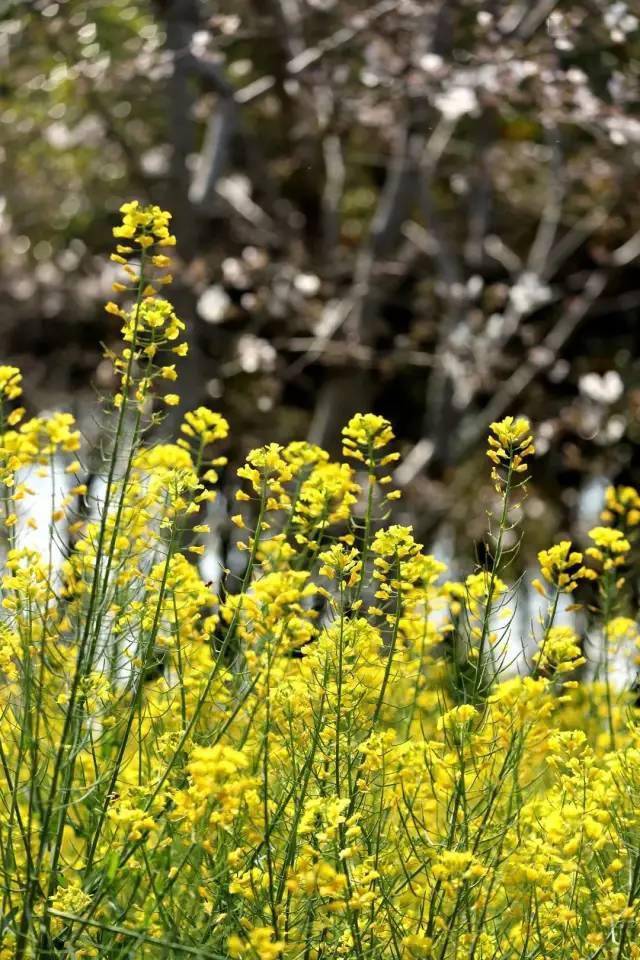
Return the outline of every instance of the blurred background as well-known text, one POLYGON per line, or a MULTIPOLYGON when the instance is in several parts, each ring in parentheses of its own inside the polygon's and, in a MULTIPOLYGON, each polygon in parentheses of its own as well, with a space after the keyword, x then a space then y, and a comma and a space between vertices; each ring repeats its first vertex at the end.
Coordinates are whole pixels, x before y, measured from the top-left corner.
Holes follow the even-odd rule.
POLYGON ((528 556, 563 533, 578 538, 597 515, 607 481, 640 483, 640 35, 637 5, 616 0, 158 0, 4 0, 0 25, 0 158, 0 328, 3 360, 23 367, 30 410, 70 408, 90 438, 97 438, 93 399, 113 387, 100 344, 115 345, 119 327, 104 311, 113 278, 111 231, 121 202, 134 197, 172 209, 179 256, 172 299, 189 329, 191 355, 183 364, 180 390, 185 408, 205 402, 231 420, 227 484, 251 446, 306 437, 338 453, 340 428, 355 410, 374 410, 392 419, 404 459, 395 476, 405 490, 396 519, 414 523, 421 541, 464 557, 482 540, 490 491, 484 443, 489 422, 508 413, 526 414, 533 422, 538 448, 526 510, 528 556))

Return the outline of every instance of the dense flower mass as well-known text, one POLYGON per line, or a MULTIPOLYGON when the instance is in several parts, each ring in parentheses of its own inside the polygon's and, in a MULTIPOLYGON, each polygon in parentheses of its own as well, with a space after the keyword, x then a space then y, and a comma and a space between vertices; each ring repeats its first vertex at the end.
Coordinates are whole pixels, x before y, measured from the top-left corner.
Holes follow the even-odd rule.
POLYGON ((149 443, 160 405, 179 399, 156 388, 178 378, 183 325, 157 288, 169 262, 154 249, 173 245, 166 211, 124 204, 115 257, 129 279, 108 311, 123 321, 123 350, 109 356, 120 378, 116 402, 105 406, 111 440, 99 492, 88 478, 80 435, 67 413, 24 419, 18 369, 0 366, 0 488, 3 562, 0 627, 0 960, 243 958, 250 960, 638 960, 640 956, 640 730, 635 685, 618 682, 615 666, 640 662, 631 580, 640 497, 631 487, 608 490, 602 521, 580 550, 564 539, 539 554, 538 609, 524 637, 514 621, 513 533, 534 447, 528 421, 509 417, 492 425, 489 450, 499 510, 491 510, 486 564, 447 581, 445 565, 426 552, 409 527, 389 519, 393 431, 383 416, 358 413, 343 429, 345 463, 304 440, 252 449, 237 473, 237 566, 212 584, 197 568, 213 522, 207 516, 230 427, 221 415, 204 407, 185 413, 176 443, 149 443), (41 555, 26 543, 32 474, 47 472, 67 493, 50 517, 51 550, 41 555))

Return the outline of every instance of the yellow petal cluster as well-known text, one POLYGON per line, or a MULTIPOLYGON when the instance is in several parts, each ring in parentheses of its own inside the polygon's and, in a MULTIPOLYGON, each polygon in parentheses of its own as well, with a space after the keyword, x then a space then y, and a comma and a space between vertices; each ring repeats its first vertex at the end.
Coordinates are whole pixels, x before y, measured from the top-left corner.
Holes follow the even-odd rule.
POLYGON ((634 685, 618 680, 622 662, 634 672, 640 658, 637 601, 619 574, 623 565, 633 586, 637 494, 624 487, 607 492, 604 519, 577 548, 565 539, 539 553, 541 598, 518 620, 510 494, 523 480, 533 448, 528 421, 509 417, 491 426, 490 453, 501 509, 492 513, 485 564, 455 563, 457 579, 417 541, 413 529, 390 515, 387 467, 396 460, 390 423, 377 414, 357 414, 343 429, 345 463, 303 440, 254 448, 236 474, 240 512, 227 519, 223 505, 206 516, 230 429, 223 415, 201 406, 184 414, 177 442, 157 442, 159 385, 175 382, 186 343, 171 304, 151 289, 169 260, 159 249, 173 244, 168 213, 133 202, 124 206, 115 261, 126 269, 119 315, 125 344, 113 355, 120 399, 107 409, 108 438, 91 474, 81 465, 89 452, 71 415, 60 413, 28 419, 12 406, 22 383, 15 367, 0 367, 0 960, 160 960, 189 956, 283 960, 640 960, 640 710, 634 685), (48 471, 65 498, 48 525, 50 548, 40 553, 24 539, 35 474, 48 471), (241 539, 228 544, 230 518, 241 539))

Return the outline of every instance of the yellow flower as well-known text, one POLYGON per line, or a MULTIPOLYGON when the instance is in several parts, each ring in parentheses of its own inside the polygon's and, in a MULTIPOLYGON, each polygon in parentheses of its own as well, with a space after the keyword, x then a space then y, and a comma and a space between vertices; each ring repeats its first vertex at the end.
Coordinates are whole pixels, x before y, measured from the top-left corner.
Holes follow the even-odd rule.
POLYGON ((466 728, 469 723, 478 717, 478 713, 474 706, 468 704, 464 704, 452 709, 439 718, 438 723, 438 728, 446 730, 456 730, 466 728))
POLYGON ((191 439, 196 439, 205 447, 213 443, 226 438, 229 432, 229 424, 220 414, 201 406, 196 409, 185 414, 184 421, 180 428, 182 434, 191 439))
POLYGON ((91 902, 91 897, 76 884, 72 884, 64 888, 58 888, 51 900, 51 908, 55 910, 76 915, 80 915, 91 902))
POLYGON ((590 538, 598 547, 613 553, 622 553, 627 552, 630 548, 630 544, 621 531, 616 530, 606 527, 596 527, 588 532, 590 538))
POLYGON ((389 421, 379 415, 358 413, 354 416, 342 430, 343 444, 343 455, 360 461, 372 470, 377 466, 384 466, 397 460, 400 456, 396 453, 384 455, 379 453, 395 438, 389 421))
POLYGON ((636 527, 640 521, 640 495, 634 487, 628 486, 608 486, 605 495, 605 508, 601 515, 601 520, 614 526, 621 525, 625 527, 636 527))
POLYGON ((493 422, 490 426, 493 436, 489 440, 490 445, 498 458, 507 459, 515 451, 519 451, 522 457, 533 453, 530 423, 526 418, 515 418, 507 415, 502 421, 493 422))
POLYGON ((22 394, 21 381, 22 383, 22 375, 18 367, 4 365, 0 367, 0 398, 5 397, 10 400, 16 398, 22 394))
MULTIPOLYGON (((547 550, 539 551, 538 560, 543 578, 560 592, 567 593, 573 592, 581 579, 593 579, 594 573, 584 566, 582 553, 572 550, 571 541, 562 541, 547 550)), ((539 581, 534 581, 534 586, 544 595, 544 590, 539 581)))
POLYGON ((569 874, 561 873, 555 879, 552 886, 554 893, 561 896, 570 890, 573 885, 573 881, 569 874))
POLYGON ((596 545, 587 549, 584 553, 601 564, 604 571, 609 571, 625 564, 626 556, 631 549, 631 544, 621 531, 613 528, 598 526, 589 531, 588 536, 596 545))
POLYGON ((237 474, 239 478, 247 480, 256 494, 268 493, 267 509, 287 509, 290 505, 290 499, 284 490, 282 485, 293 478, 293 469, 286 461, 283 456, 283 447, 274 442, 263 447, 252 450, 247 456, 246 465, 238 469, 237 474))
POLYGON ((330 579, 347 580, 347 586, 355 586, 361 570, 361 564, 358 551, 353 548, 349 549, 341 544, 335 544, 319 554, 320 565, 319 574, 330 579))
POLYGON ((540 670, 544 671, 548 669, 556 673, 572 671, 585 663, 586 659, 582 654, 578 636, 570 627, 562 626, 552 626, 547 632, 540 649, 534 654, 533 659, 540 670))
POLYGON ((536 452, 532 440, 530 422, 525 418, 515 418, 507 415, 502 421, 491 423, 490 428, 491 432, 488 438, 488 446, 487 455, 493 464, 491 476, 499 493, 503 490, 508 476, 512 473, 518 474, 525 473, 527 469, 526 458, 536 452))
MULTIPOLYGON (((167 246, 174 245, 176 239, 169 233, 169 225, 171 218, 171 214, 156 206, 141 207, 138 201, 130 201, 120 206, 120 211, 123 215, 122 224, 114 228, 113 233, 114 237, 122 239, 130 240, 144 248, 157 244, 161 246, 167 246)), ((119 246, 118 253, 124 253, 132 252, 132 248, 119 246)), ((157 266, 165 266, 163 262, 157 266)))

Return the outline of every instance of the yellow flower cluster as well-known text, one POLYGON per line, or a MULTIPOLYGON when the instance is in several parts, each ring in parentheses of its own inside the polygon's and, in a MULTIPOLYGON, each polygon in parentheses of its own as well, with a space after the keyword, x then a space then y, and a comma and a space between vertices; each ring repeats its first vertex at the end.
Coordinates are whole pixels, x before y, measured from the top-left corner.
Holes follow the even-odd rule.
POLYGON ((624 565, 627 561, 627 555, 631 548, 631 544, 621 531, 610 527, 596 527, 589 531, 589 537, 595 545, 585 551, 586 555, 601 564, 604 570, 608 571, 624 565))
MULTIPOLYGON (((395 437, 389 421, 379 415, 371 414, 356 414, 342 430, 343 455, 362 463, 368 470, 370 487, 376 480, 376 471, 397 462, 400 455, 396 452, 383 453, 384 450, 395 437)), ((377 480, 384 487, 392 483, 392 477, 386 473, 377 480)), ((399 499, 400 494, 399 490, 390 490, 386 495, 387 500, 399 499)))
MULTIPOLYGON (((162 351, 181 357, 188 353, 188 343, 177 342, 186 325, 176 315, 170 302, 158 295, 158 288, 172 283, 172 275, 164 272, 170 264, 169 258, 158 250, 175 245, 175 238, 169 231, 171 214, 155 206, 142 207, 137 200, 121 205, 122 223, 113 230, 114 238, 128 240, 127 244, 118 243, 111 259, 122 266, 124 281, 114 281, 113 288, 116 293, 134 296, 134 303, 125 309, 112 300, 106 304, 106 311, 123 321, 121 331, 125 347, 119 357, 108 350, 106 355, 121 378, 121 392, 115 396, 115 405, 118 409, 128 400, 141 407, 146 403, 157 381, 176 381, 177 375, 174 364, 160 364, 156 362, 162 351)), ((180 399, 176 393, 166 393, 162 401, 169 407, 179 405, 180 399)))
MULTIPOLYGON (((120 207, 120 211, 123 215, 122 224, 114 228, 113 233, 114 237, 134 242, 144 249, 157 244, 162 247, 174 246, 176 242, 175 237, 170 234, 169 226, 171 219, 171 214, 157 206, 141 207, 139 201, 130 201, 125 203, 120 207)), ((132 252, 126 249, 126 253, 132 252)))
POLYGON ((202 471, 202 479, 211 484, 215 484, 218 480, 217 468, 227 465, 227 459, 223 456, 207 457, 206 455, 213 445, 227 438, 229 431, 229 426, 226 420, 218 413, 200 406, 196 410, 187 412, 180 428, 182 435, 177 441, 178 445, 191 452, 198 471, 202 471))
MULTIPOLYGON (((562 541, 547 550, 539 551, 538 560, 543 578, 550 585, 560 593, 570 594, 577 589, 581 580, 595 579, 596 573, 583 565, 583 554, 572 549, 571 541, 562 541)), ((545 589, 542 583, 537 579, 533 581, 533 586, 545 597, 545 589)))
POLYGON ((205 448, 215 442, 227 438, 229 431, 228 423, 222 416, 204 407, 200 407, 195 410, 186 414, 184 423, 181 427, 181 432, 188 437, 189 441, 178 441, 183 445, 190 446, 190 441, 195 442, 205 448))
POLYGON ((640 496, 634 487, 627 486, 609 486, 605 493, 605 508, 600 516, 602 521, 613 526, 620 526, 624 529, 636 527, 640 522, 640 496))
POLYGON ((498 492, 502 491, 507 483, 511 481, 512 474, 516 475, 525 473, 527 469, 526 459, 535 452, 530 424, 527 419, 508 416, 499 422, 495 422, 490 425, 491 432, 489 436, 487 454, 493 465, 491 476, 498 492))
POLYGON ((15 399, 22 394, 22 389, 21 385, 22 379, 22 375, 19 369, 12 366, 0 365, 0 395, 9 400, 15 399))
POLYGON ((293 475, 292 468, 283 457, 283 448, 274 442, 264 447, 252 450, 247 457, 247 465, 242 467, 238 471, 238 477, 249 481, 254 493, 260 496, 266 492, 269 496, 267 509, 276 509, 283 508, 289 505, 290 501, 283 493, 283 485, 292 479, 293 475))
POLYGON ((347 586, 352 587, 356 584, 362 568, 357 549, 350 549, 340 544, 333 544, 330 548, 320 553, 319 558, 322 564, 319 568, 319 574, 333 580, 346 581, 347 586))
POLYGON ((369 414, 356 414, 343 429, 343 455, 353 457, 364 462, 377 462, 373 460, 375 453, 387 446, 393 439, 393 433, 389 422, 379 415, 369 414))
POLYGON ((578 636, 572 628, 563 626, 553 626, 548 631, 541 648, 534 654, 533 659, 541 671, 547 670, 556 673, 569 672, 574 670, 586 663, 586 659, 582 654, 578 636))
POLYGON ((166 213, 126 204, 117 237, 131 245, 119 257, 139 256, 140 297, 125 311, 124 352, 116 357, 122 401, 133 415, 125 426, 122 408, 87 511, 72 510, 89 492, 79 476, 82 442, 71 417, 62 413, 30 420, 10 409, 21 381, 16 368, 0 367, 0 465, 3 550, 0 607, 0 960, 243 958, 269 960, 640 960, 640 714, 634 687, 617 682, 614 662, 639 660, 637 606, 619 575, 621 566, 634 570, 630 535, 640 497, 628 488, 607 494, 606 517, 581 550, 564 540, 540 553, 539 611, 525 639, 506 606, 515 596, 506 536, 513 529, 508 500, 533 451, 529 424, 511 417, 491 426, 490 457, 503 502, 487 563, 446 582, 446 565, 424 551, 409 526, 390 521, 385 468, 396 460, 390 424, 378 415, 358 414, 344 429, 344 463, 304 440, 252 450, 238 473, 240 552, 212 583, 195 563, 209 528, 199 515, 213 495, 229 424, 204 406, 185 414, 177 443, 149 444, 155 382, 176 380, 177 366, 157 359, 182 331, 169 303, 145 291, 144 261, 153 245, 172 244, 166 213), (60 471, 75 492, 63 510, 70 537, 63 557, 56 550, 60 519, 51 518, 51 550, 42 555, 21 541, 19 528, 32 470, 60 471))

